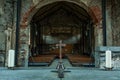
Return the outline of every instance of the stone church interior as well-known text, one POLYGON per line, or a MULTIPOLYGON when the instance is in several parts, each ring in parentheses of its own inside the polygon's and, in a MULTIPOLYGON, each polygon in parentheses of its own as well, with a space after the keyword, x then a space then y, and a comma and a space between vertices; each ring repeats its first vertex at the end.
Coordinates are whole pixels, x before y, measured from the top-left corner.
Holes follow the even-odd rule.
POLYGON ((59 44, 59 41, 62 41, 63 46, 62 47, 62 58, 68 60, 72 66, 94 66, 94 57, 92 53, 93 52, 95 43, 94 38, 94 30, 92 20, 90 16, 87 12, 86 10, 85 10, 81 7, 73 3, 61 2, 57 2, 45 6, 39 9, 36 13, 32 18, 30 25, 30 42, 29 49, 30 47, 29 62, 29 66, 49 66, 54 60, 59 59, 59 51, 60 53, 59 46, 56 45, 59 44))
POLYGON ((33 66, 47 66, 52 67, 50 66, 55 65, 54 62, 58 62, 61 58, 63 59, 63 63, 68 63, 70 64, 66 67, 75 66, 94 66, 94 64, 96 68, 100 68, 104 69, 106 65, 106 63, 109 63, 109 67, 120 68, 120 26, 119 28, 120 22, 120 10, 119 12, 120 4, 120 0, 1 0, 0 3, 0 67, 23 67, 27 68, 33 66), (112 52, 107 56, 111 56, 109 60, 107 60, 105 54, 108 49, 112 52), (12 52, 12 57, 8 55, 12 52), (59 54, 62 53, 62 55, 59 54))

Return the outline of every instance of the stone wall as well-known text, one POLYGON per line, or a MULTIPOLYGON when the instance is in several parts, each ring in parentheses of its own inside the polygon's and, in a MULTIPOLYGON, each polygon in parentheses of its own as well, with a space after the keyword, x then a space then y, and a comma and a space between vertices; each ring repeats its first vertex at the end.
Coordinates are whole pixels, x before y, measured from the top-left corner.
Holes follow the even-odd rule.
MULTIPOLYGON (((27 63, 27 55, 30 53, 26 53, 29 51, 28 46, 29 46, 28 43, 29 40, 27 39, 29 38, 28 35, 29 33, 24 32, 27 31, 27 28, 30 24, 29 25, 30 21, 29 19, 33 16, 35 12, 43 6, 50 3, 58 1, 62 1, 60 0, 39 0, 41 1, 33 0, 26 0, 22 2, 22 8, 21 19, 20 34, 20 49, 18 50, 22 51, 20 50, 24 50, 25 51, 24 56, 20 51, 19 55, 20 56, 19 59, 20 64, 18 64, 22 66, 27 65, 28 61, 27 63), (21 40, 24 38, 26 40, 21 40), (27 36, 26 37, 26 38, 23 37, 27 36), (24 63, 25 61, 25 65, 24 63)), ((96 43, 95 47, 96 46, 102 45, 102 32, 101 23, 100 23, 102 18, 101 17, 101 5, 100 1, 102 0, 93 0, 95 1, 91 0, 62 0, 65 1, 72 2, 77 4, 86 9, 89 14, 91 15, 94 20, 93 21, 96 29, 95 36, 96 34, 95 39, 96 43), (87 9, 89 8, 90 10, 87 9), (91 12, 92 11, 94 12, 91 12), (93 14, 95 15, 92 15, 93 14)))
MULTIPOLYGON (((92 10, 94 14, 91 15, 91 16, 93 19, 94 24, 93 22, 94 25, 94 31, 95 43, 95 47, 100 46, 104 45, 103 44, 103 34, 102 21, 102 13, 101 0, 93 0, 89 1, 89 5, 88 3, 90 9, 92 10)), ((91 14, 90 12, 89 14, 91 14)))
POLYGON ((120 0, 113 0, 112 3, 112 30, 113 42, 113 46, 120 46, 120 9, 119 11, 120 5, 120 0))
MULTIPOLYGON (((2 37, 0 40, 0 44, 4 44, 5 45, 6 38, 5 31, 6 29, 7 31, 8 27, 12 29, 13 29, 13 28, 15 24, 15 7, 14 9, 15 4, 14 4, 13 0, 1 0, 0 5, 0 37, 2 37)), ((5 47, 4 46, 4 48, 5 48, 5 47)))
MULTIPOLYGON (((19 59, 18 59, 21 63, 18 65, 23 65, 24 67, 24 64, 21 64, 25 61, 22 62, 22 60, 26 59, 26 63, 27 63, 27 59, 28 51, 29 51, 28 46, 29 32, 26 31, 29 31, 29 27, 27 26, 30 26, 29 21, 30 23, 30 19, 37 10, 42 6, 50 2, 60 1, 58 0, 22 0, 22 6, 21 17, 20 36, 19 45, 20 43, 20 47, 19 51, 23 50, 26 52, 23 54, 20 52, 19 59)), ((12 38, 11 36, 12 41, 10 41, 10 48, 15 48, 14 44, 15 40, 15 31, 16 13, 16 2, 13 2, 13 0, 5 0, 1 0, 0 3, 0 37, 3 37, 0 40, 0 45, 3 45, 0 49, 5 49, 5 43, 7 42, 6 40, 6 36, 4 32, 4 30, 8 29, 8 27, 12 30, 11 32, 12 38), (14 45, 11 45, 12 44, 14 45)), ((80 4, 82 7, 86 9, 86 6, 94 12, 92 13, 88 11, 91 16, 94 20, 93 19, 95 30, 95 34, 94 32, 95 40, 95 46, 99 46, 102 45, 102 41, 103 37, 102 32, 102 27, 101 6, 101 0, 62 0, 64 1, 73 2, 78 4, 83 2, 85 4, 80 4), (95 13, 94 15, 92 14, 95 13)), ((108 26, 111 25, 111 22, 113 22, 112 25, 112 29, 113 43, 114 46, 120 46, 120 26, 119 28, 120 23, 119 18, 120 20, 120 11, 118 10, 120 7, 120 0, 111 0, 112 2, 112 14, 111 12, 108 12, 109 15, 111 13, 112 17, 112 20, 109 24, 108 22, 108 26)), ((111 36, 109 36, 108 39, 106 39, 110 42, 108 43, 112 43, 109 37, 111 38, 111 36)), ((109 30, 107 34, 108 36, 111 31, 109 30)), ((108 15, 108 16, 111 20, 111 16, 108 15)), ((14 0, 14 1, 18 1, 16 0, 14 0)), ((108 28, 111 29, 111 27, 108 28)), ((107 2, 109 2, 108 0, 107 2)))
MULTIPOLYGON (((7 56, 8 50, 12 48, 14 48, 14 43, 12 42, 16 41, 13 39, 16 38, 11 35, 15 34, 14 27, 15 29, 14 25, 15 27, 15 2, 12 0, 1 0, 0 3, 0 50, 4 51, 6 54, 5 53, 4 56, 6 55, 6 58, 7 56)), ((6 59, 6 63, 7 63, 7 58, 6 59)), ((8 64, 4 64, 6 65, 8 64)))
POLYGON ((5 36, 4 32, 6 21, 5 20, 4 13, 5 15, 4 7, 4 3, 5 5, 4 0, 1 0, 0 5, 0 37, 2 37, 0 40, 0 46, 1 44, 0 50, 5 50, 5 36))

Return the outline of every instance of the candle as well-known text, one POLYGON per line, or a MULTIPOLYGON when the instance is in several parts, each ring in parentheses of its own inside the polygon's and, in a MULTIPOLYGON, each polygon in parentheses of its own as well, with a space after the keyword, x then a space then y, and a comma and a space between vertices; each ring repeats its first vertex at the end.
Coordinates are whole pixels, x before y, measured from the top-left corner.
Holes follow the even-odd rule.
POLYGON ((9 50, 8 59, 8 67, 14 67, 14 66, 15 62, 14 64, 15 60, 15 54, 14 50, 9 50))
POLYGON ((106 68, 112 68, 112 66, 111 61, 112 63, 111 58, 111 52, 112 51, 108 50, 104 53, 106 53, 106 68))

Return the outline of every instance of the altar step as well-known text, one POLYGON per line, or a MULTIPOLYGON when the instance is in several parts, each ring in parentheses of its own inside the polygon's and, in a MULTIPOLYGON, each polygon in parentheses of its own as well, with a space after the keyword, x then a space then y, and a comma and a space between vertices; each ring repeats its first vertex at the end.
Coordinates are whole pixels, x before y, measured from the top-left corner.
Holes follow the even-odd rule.
POLYGON ((94 62, 93 58, 89 57, 90 56, 80 55, 67 55, 68 59, 70 62, 72 66, 77 66, 90 67, 94 67, 95 65, 94 66, 94 62))
MULTIPOLYGON (((80 66, 85 67, 94 67, 95 65, 94 66, 94 62, 93 58, 89 57, 90 56, 80 55, 66 55, 66 57, 62 60, 67 59, 68 59, 68 60, 73 67, 82 67, 80 66)), ((57 58, 58 60, 60 59, 55 56, 57 55, 37 55, 39 56, 29 57, 29 66, 50 66, 53 61, 55 62, 57 58)))
POLYGON ((29 57, 29 61, 28 65, 31 66, 48 66, 52 63, 56 56, 54 55, 39 55, 37 56, 29 57))

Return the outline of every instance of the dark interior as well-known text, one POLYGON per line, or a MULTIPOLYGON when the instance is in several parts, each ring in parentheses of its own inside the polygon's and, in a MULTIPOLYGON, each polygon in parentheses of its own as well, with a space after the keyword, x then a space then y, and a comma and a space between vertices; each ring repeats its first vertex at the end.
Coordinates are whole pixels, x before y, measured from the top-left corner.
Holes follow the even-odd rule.
MULTIPOLYGON (((82 60, 85 56, 85 60, 87 57, 93 61, 94 57, 93 57, 92 53, 94 49, 94 30, 91 17, 89 15, 86 10, 79 6, 73 3, 65 2, 57 2, 45 6, 39 9, 33 17, 31 21, 30 34, 30 50, 31 52, 29 62, 38 62, 43 61, 38 59, 42 59, 42 57, 48 57, 48 55, 52 56, 53 58, 49 60, 50 59, 48 59, 48 63, 50 60, 56 59, 54 58, 59 57, 59 47, 55 45, 58 44, 61 39, 62 41, 62 43, 66 45, 64 46, 62 46, 62 50, 63 58, 67 58, 68 60, 72 62, 72 58, 76 58, 76 62, 80 62, 79 59, 82 60), (34 61, 33 60, 34 57, 36 57, 36 60, 34 61), (78 60, 77 57, 77 56, 80 56, 78 60)), ((88 61, 89 63, 89 60, 88 61)))

